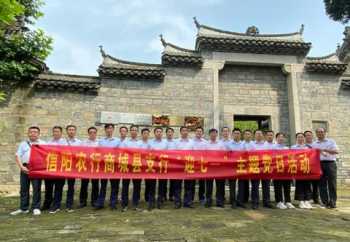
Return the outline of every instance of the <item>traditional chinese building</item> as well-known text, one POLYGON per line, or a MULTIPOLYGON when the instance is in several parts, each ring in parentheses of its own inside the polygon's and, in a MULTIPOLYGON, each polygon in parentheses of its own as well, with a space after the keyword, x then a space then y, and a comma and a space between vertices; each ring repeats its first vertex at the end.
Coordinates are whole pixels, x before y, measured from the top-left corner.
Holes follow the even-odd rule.
POLYGON ((0 107, 1 148, 0 153, 0 184, 18 184, 18 171, 14 159, 16 146, 25 136, 27 127, 33 124, 39 125, 42 129, 42 138, 47 139, 51 134, 51 126, 58 125, 76 124, 79 128, 78 132, 80 137, 86 137, 86 129, 92 125, 112 122, 117 124, 126 123, 136 123, 142 126, 151 125, 167 125, 177 127, 184 124, 190 127, 203 124, 206 130, 212 127, 219 128, 225 126, 234 127, 234 123, 240 121, 256 121, 260 126, 289 134, 289 143, 293 142, 295 132, 314 129, 319 126, 326 127, 329 132, 329 136, 336 140, 341 151, 339 158, 339 183, 350 183, 350 120, 347 116, 350 112, 350 69, 346 67, 350 61, 350 28, 346 28, 344 41, 335 53, 322 57, 306 57, 312 44, 303 40, 303 25, 298 32, 282 34, 261 34, 256 27, 249 27, 245 33, 230 32, 200 24, 194 20, 197 32, 194 49, 186 49, 166 41, 161 35, 161 41, 164 47, 160 64, 137 63, 118 59, 106 53, 101 47, 102 60, 97 76, 70 75, 47 72, 43 73, 27 87, 17 88, 10 96, 8 101, 0 107))

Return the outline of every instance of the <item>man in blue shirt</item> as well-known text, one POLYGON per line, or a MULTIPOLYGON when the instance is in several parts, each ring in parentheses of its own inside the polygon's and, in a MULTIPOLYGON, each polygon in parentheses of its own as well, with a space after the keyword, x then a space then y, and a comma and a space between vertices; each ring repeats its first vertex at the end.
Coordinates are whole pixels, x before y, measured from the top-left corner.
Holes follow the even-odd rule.
MULTIPOLYGON (((197 127, 195 131, 195 137, 192 139, 193 147, 194 150, 206 150, 207 148, 208 141, 207 140, 203 138, 204 130, 202 127, 197 127)), ((203 205, 204 207, 205 203, 205 179, 202 179, 198 180, 199 187, 198 190, 198 198, 202 206, 203 205)), ((195 182, 194 180, 193 184, 192 195, 194 199, 195 191, 195 182)))
MULTIPOLYGON (((82 142, 83 147, 84 146, 91 147, 97 147, 98 145, 97 135, 97 131, 96 127, 89 127, 87 131, 88 133, 88 139, 82 142)), ((86 207, 87 205, 88 191, 89 179, 83 179, 81 180, 80 199, 80 208, 86 207)), ((91 179, 92 188, 91 191, 91 204, 93 207, 96 202, 98 197, 99 187, 99 180, 97 179, 91 179)))
MULTIPOLYGON (((215 151, 222 150, 226 150, 226 149, 222 142, 221 142, 217 140, 218 132, 216 129, 213 128, 209 130, 209 140, 207 145, 207 149, 210 150, 217 150, 215 151)), ((224 202, 225 184, 225 180, 223 179, 215 179, 216 186, 216 206, 222 208, 224 207, 224 202)), ((206 207, 211 207, 212 205, 213 182, 214 179, 207 179, 206 182, 206 207)))
MULTIPOLYGON (((230 144, 229 143, 228 149, 232 151, 239 151, 243 150, 241 140, 241 130, 238 128, 234 128, 232 132, 233 139, 230 144)), ((236 196, 236 180, 238 179, 229 179, 230 198, 231 209, 232 208, 236 208, 237 203, 236 196)))
MULTIPOLYGON (((124 139, 126 140, 123 146, 126 148, 139 148, 139 142, 137 138, 138 132, 138 127, 134 125, 131 125, 129 129, 130 131, 130 138, 128 139, 124 139)), ((135 210, 138 210, 139 201, 140 199, 141 179, 132 179, 133 185, 133 206, 135 210)), ((122 211, 126 211, 128 206, 129 198, 129 187, 130 179, 123 179, 122 186, 122 211)), ((121 133, 121 137, 123 136, 121 133)))
MULTIPOLYGON (((67 179, 67 185, 68 185, 66 201, 66 211, 69 212, 74 212, 73 207, 74 198, 75 180, 74 178, 70 178, 72 179, 67 179)), ((74 125, 67 125, 66 128, 67 137, 66 140, 68 146, 79 146, 81 145, 81 141, 80 140, 76 138, 77 127, 74 125)))
MULTIPOLYGON (((154 130, 154 134, 155 138, 150 142, 150 149, 153 150, 166 150, 167 148, 167 141, 162 139, 163 133, 163 129, 160 127, 156 127, 154 130)), ((146 180, 146 186, 148 186, 148 195, 149 193, 148 202, 148 209, 151 210, 154 208, 155 201, 156 185, 157 183, 155 179, 148 179, 150 180, 146 180)), ((160 209, 161 207, 162 202, 163 198, 162 196, 164 193, 164 187, 166 183, 166 180, 159 180, 158 183, 158 191, 157 204, 157 208, 160 209)))
MULTIPOLYGON (((177 142, 176 149, 179 150, 193 150, 193 143, 188 137, 188 128, 184 126, 183 126, 181 127, 180 128, 180 137, 177 142)), ((193 208, 193 196, 192 194, 193 190, 193 186, 194 180, 185 180, 184 183, 184 207, 191 208, 193 208)), ((177 209, 181 207, 181 196, 182 184, 182 180, 174 180, 175 185, 174 192, 174 196, 175 208, 177 209)))
MULTIPOLYGON (((55 179, 49 178, 51 179, 45 179, 45 197, 42 209, 42 211, 46 210, 50 210, 52 205, 54 208, 54 189, 56 194, 58 189, 61 189, 61 194, 63 187, 64 183, 64 179, 55 179)), ((53 126, 52 131, 53 138, 46 143, 49 145, 66 145, 66 141, 62 137, 62 131, 63 131, 62 127, 58 126, 53 126)))
MULTIPOLYGON (((247 203, 249 199, 249 180, 245 180, 239 179, 238 184, 238 193, 237 206, 244 208, 246 208, 245 203, 247 203)), ((252 140, 252 131, 248 129, 247 129, 243 131, 243 140, 241 144, 242 144, 242 149, 246 151, 253 150, 255 149, 254 143, 252 140)))
MULTIPOLYGON (((166 137, 167 145, 169 150, 175 150, 176 148, 176 141, 174 138, 174 129, 170 127, 167 127, 166 130, 166 137)), ((174 184, 173 180, 170 180, 169 195, 169 201, 173 201, 174 197, 174 184)), ((164 193, 165 191, 164 197, 166 201, 167 199, 167 187, 166 185, 164 193)), ((168 185, 168 180, 167 183, 168 185)))
MULTIPOLYGON (((114 129, 114 124, 105 124, 104 128, 105 130, 105 137, 99 140, 99 147, 108 147, 115 148, 119 146, 120 142, 117 138, 113 137, 114 129)), ((110 205, 111 209, 116 209, 117 203, 117 198, 119 190, 119 179, 110 179, 111 190, 110 201, 110 205)), ((98 198, 96 202, 95 207, 96 209, 100 209, 104 207, 105 198, 106 196, 107 184, 108 180, 106 179, 101 179, 100 182, 100 189, 98 198)))
MULTIPOLYGON (((141 131, 141 140, 138 141, 139 145, 138 143, 139 148, 144 149, 150 149, 150 145, 149 138, 150 130, 147 128, 143 128, 141 131)), ((147 180, 145 180, 145 184, 144 198, 146 202, 148 202, 149 194, 149 186, 147 186, 147 180)))
MULTIPOLYGON (((63 188, 63 187, 65 183, 65 179, 63 178, 59 178, 51 180, 53 181, 52 188, 48 188, 48 190, 46 190, 46 183, 45 186, 45 196, 44 207, 48 207, 48 209, 50 209, 49 213, 52 214, 56 213, 56 212, 60 211, 62 198, 63 188), (50 200, 53 201, 52 207, 50 200), (53 193, 53 198, 52 195, 52 191, 53 193)), ((52 129, 53 138, 47 142, 47 144, 52 145, 67 145, 66 139, 63 138, 62 135, 63 130, 61 126, 54 126, 52 129)))
POLYGON ((38 126, 33 126, 28 128, 28 140, 21 142, 16 153, 16 162, 21 171, 20 174, 20 208, 16 211, 9 213, 12 215, 25 214, 29 213, 29 199, 30 183, 32 184, 33 192, 32 203, 33 215, 40 215, 41 213, 40 209, 41 193, 41 179, 30 179, 28 175, 29 169, 27 168, 29 163, 31 148, 32 145, 37 144, 44 144, 45 142, 39 139, 40 134, 40 130, 38 126))

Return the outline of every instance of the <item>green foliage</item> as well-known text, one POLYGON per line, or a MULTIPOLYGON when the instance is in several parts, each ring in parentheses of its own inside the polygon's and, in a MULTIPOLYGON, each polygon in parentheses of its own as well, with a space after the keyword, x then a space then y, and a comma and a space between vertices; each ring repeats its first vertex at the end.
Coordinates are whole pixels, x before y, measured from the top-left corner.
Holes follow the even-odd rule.
MULTIPOLYGON (((52 39, 44 34, 43 30, 30 28, 29 27, 34 24, 35 20, 44 15, 40 12, 40 8, 43 4, 43 0, 1 0, 0 11, 0 80, 6 82, 5 86, 12 86, 26 82, 42 71, 46 57, 47 57, 52 49, 52 39)), ((0 99, 5 97, 3 90, 0 90, 0 99)))
POLYGON ((15 17, 18 16, 24 12, 24 8, 23 5, 22 5, 15 0, 2 0, 2 2, 0 6, 0 29, 2 29, 7 25, 11 24, 14 20, 15 22, 15 17))
POLYGON ((258 125, 257 121, 234 121, 234 128, 238 128, 242 130, 240 131, 244 131, 244 130, 248 129, 254 132, 254 131, 258 129, 258 125))
POLYGON ((350 1, 348 0, 324 0, 326 11, 327 15, 332 19, 335 21, 339 21, 345 24, 346 23, 348 23, 350 19, 350 1))
POLYGON ((35 75, 39 73, 39 66, 38 62, 43 62, 51 51, 51 47, 52 39, 46 36, 43 31, 39 29, 21 34, 17 34, 7 37, 4 36, 0 37, 0 56, 2 56, 0 63, 0 77, 4 80, 22 81, 29 80, 35 75))

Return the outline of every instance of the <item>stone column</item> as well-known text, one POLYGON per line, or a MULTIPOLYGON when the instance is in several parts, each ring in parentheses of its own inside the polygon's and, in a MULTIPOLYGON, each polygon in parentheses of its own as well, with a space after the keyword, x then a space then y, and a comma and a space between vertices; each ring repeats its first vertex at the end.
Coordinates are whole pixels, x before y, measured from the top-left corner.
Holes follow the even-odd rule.
POLYGON ((223 69, 225 62, 223 61, 219 61, 221 62, 216 62, 212 63, 213 75, 213 127, 219 130, 220 126, 220 112, 219 93, 219 71, 223 69))
POLYGON ((287 76, 287 86, 288 94, 289 116, 289 120, 291 144, 295 143, 295 133, 297 132, 301 132, 302 130, 301 122, 299 98, 298 83, 300 75, 303 71, 304 65, 302 64, 285 64, 282 66, 282 70, 287 76))

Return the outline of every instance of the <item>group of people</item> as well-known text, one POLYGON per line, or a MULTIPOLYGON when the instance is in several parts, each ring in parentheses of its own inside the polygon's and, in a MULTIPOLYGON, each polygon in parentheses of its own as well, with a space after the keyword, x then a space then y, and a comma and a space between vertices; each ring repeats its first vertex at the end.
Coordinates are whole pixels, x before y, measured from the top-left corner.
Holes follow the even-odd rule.
MULTIPOLYGON (((165 138, 162 127, 153 128, 154 138, 150 139, 151 130, 147 127, 140 130, 138 126, 133 125, 129 127, 123 126, 119 127, 119 138, 114 137, 115 126, 107 123, 104 127, 105 134, 103 138, 97 139, 97 127, 88 128, 88 139, 81 141, 76 137, 77 129, 76 125, 69 125, 65 128, 67 137, 63 137, 63 128, 59 126, 52 127, 52 139, 46 142, 40 139, 40 128, 36 126, 28 127, 28 139, 20 143, 16 155, 16 161, 20 171, 20 208, 10 214, 15 215, 29 212, 29 188, 32 183, 33 194, 31 207, 34 215, 40 215, 42 210, 47 210, 53 214, 60 211, 64 185, 67 189, 65 208, 67 212, 73 212, 75 185, 76 179, 44 179, 45 187, 45 198, 41 207, 41 179, 30 179, 28 175, 28 164, 32 144, 44 144, 74 146, 138 148, 156 150, 227 150, 238 151, 284 149, 289 149, 285 144, 285 134, 259 130, 242 130, 236 128, 231 131, 228 127, 224 127, 220 130, 221 138, 217 129, 209 129, 208 140, 204 138, 204 131, 202 127, 196 128, 194 137, 190 139, 188 128, 184 126, 180 128, 180 138, 174 139, 174 129, 170 127, 165 129, 165 138)), ((259 205, 259 188, 261 182, 262 192, 262 206, 268 208, 291 209, 295 208, 291 199, 291 188, 292 180, 241 180, 231 179, 227 181, 222 179, 186 180, 161 180, 145 179, 145 185, 144 198, 150 211, 155 208, 161 209, 165 201, 173 201, 176 209, 183 207, 193 209, 196 192, 201 206, 209 207, 213 206, 213 189, 215 180, 216 196, 215 202, 216 207, 224 207, 225 201, 225 185, 229 183, 229 202, 232 208, 240 207, 245 209, 250 198, 252 209, 257 209, 259 205), (276 206, 271 202, 270 193, 270 186, 273 183, 276 206)), ((297 142, 289 148, 293 149, 305 149, 314 148, 320 150, 320 158, 322 173, 321 179, 316 181, 306 180, 296 180, 295 200, 299 201, 298 206, 302 209, 309 209, 313 208, 310 202, 313 198, 314 203, 320 203, 321 207, 336 208, 336 181, 337 171, 336 163, 337 145, 333 140, 326 137, 326 130, 320 127, 316 131, 317 138, 314 140, 312 131, 294 134, 297 142)), ((141 179, 82 179, 80 185, 79 208, 87 207, 88 203, 88 187, 91 182, 90 204, 96 209, 101 209, 105 207, 108 182, 110 186, 110 194, 109 205, 111 209, 117 209, 119 188, 121 185, 121 211, 126 212, 129 206, 129 186, 132 181, 132 208, 138 211, 141 197, 141 179)))

